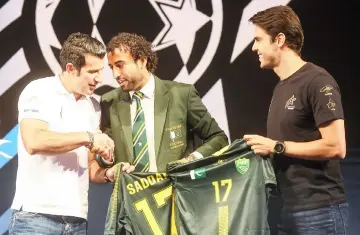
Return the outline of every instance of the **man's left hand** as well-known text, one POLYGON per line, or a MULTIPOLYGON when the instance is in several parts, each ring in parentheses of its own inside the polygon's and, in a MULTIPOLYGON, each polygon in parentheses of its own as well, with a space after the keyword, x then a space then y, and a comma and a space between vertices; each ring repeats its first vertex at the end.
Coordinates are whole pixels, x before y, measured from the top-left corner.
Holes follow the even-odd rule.
POLYGON ((180 160, 179 159, 179 163, 185 164, 186 163, 196 160, 196 159, 195 155, 191 154, 189 155, 186 157, 185 157, 180 160))
POLYGON ((274 153, 274 148, 276 143, 277 142, 269 138, 264 137, 259 135, 248 134, 243 136, 243 140, 249 145, 254 152, 254 153, 259 155, 264 156, 270 155, 274 153))

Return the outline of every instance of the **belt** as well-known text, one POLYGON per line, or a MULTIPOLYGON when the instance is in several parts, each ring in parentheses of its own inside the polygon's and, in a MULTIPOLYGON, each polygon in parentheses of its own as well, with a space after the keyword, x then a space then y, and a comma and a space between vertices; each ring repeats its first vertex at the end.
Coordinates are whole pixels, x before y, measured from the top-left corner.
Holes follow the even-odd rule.
MULTIPOLYGON (((32 212, 28 212, 31 213, 35 213, 50 219, 54 221, 56 221, 62 223, 82 223, 87 221, 86 219, 78 217, 70 216, 56 215, 40 213, 32 212)), ((19 211, 23 211, 22 206, 19 211)))
POLYGON ((78 217, 70 216, 55 215, 45 214, 40 214, 54 221, 62 223, 81 223, 86 222, 86 219, 78 217))

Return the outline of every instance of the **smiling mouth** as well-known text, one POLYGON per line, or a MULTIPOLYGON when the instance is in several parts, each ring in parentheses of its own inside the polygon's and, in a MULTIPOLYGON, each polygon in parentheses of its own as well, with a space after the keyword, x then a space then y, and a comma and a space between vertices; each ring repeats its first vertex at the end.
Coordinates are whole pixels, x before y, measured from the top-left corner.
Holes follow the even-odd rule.
POLYGON ((125 84, 123 83, 127 80, 121 79, 118 80, 119 85, 125 84))

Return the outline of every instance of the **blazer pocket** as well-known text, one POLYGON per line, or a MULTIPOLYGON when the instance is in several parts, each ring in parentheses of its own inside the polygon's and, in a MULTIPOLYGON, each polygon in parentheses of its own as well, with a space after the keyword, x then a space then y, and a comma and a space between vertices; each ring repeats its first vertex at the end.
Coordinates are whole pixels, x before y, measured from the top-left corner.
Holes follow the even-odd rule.
POLYGON ((186 139, 187 133, 186 126, 184 122, 178 121, 180 122, 173 122, 168 125, 164 128, 164 134, 163 138, 164 144, 163 148, 167 150, 167 152, 173 153, 177 153, 183 151, 186 146, 186 139))

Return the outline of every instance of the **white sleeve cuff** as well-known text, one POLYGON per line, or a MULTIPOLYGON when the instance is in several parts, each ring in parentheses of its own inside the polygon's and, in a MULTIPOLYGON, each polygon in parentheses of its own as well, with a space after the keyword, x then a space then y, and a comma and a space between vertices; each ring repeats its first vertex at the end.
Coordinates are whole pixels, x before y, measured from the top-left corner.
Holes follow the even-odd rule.
POLYGON ((191 154, 195 156, 195 159, 202 159, 203 157, 204 156, 200 153, 196 151, 191 154))

